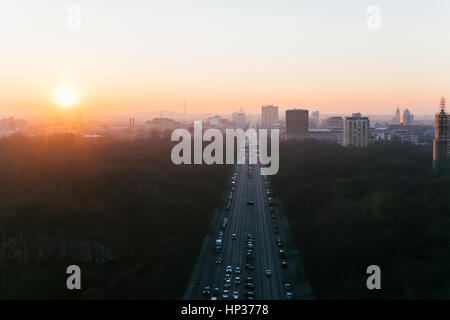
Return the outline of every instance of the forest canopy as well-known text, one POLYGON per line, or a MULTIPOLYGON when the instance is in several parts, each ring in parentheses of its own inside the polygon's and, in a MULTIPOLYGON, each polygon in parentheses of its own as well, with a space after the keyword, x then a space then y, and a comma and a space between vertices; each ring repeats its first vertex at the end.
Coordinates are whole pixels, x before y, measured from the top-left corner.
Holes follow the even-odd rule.
POLYGON ((374 144, 362 149, 345 148, 333 143, 306 140, 304 143, 283 143, 280 147, 280 171, 273 179, 275 193, 281 198, 306 264, 307 278, 311 283, 315 295, 321 299, 450 299, 450 277, 448 273, 450 264, 450 177, 443 175, 438 175, 431 170, 431 149, 398 143, 388 144, 374 144), (370 265, 378 265, 381 269, 381 290, 369 291, 366 286, 366 268, 370 265))
POLYGON ((0 139, 0 298, 46 299, 51 298, 84 299, 180 299, 183 294, 202 240, 208 229, 214 209, 222 205, 221 196, 230 171, 229 166, 175 166, 170 160, 171 142, 155 137, 143 140, 118 141, 111 138, 89 139, 74 135, 56 134, 36 137, 13 136, 0 139), (66 287, 66 267, 73 264, 80 265, 83 275, 82 292, 69 292, 66 287))

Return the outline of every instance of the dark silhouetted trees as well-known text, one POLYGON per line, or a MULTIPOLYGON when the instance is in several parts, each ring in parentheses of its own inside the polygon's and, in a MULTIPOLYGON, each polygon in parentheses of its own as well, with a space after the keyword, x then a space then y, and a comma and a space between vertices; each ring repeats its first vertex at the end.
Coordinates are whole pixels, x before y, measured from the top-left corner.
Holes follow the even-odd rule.
POLYGON ((450 176, 435 175, 431 170, 431 149, 403 144, 375 144, 363 149, 347 149, 332 143, 312 141, 297 144, 286 142, 281 145, 279 174, 273 177, 274 188, 288 211, 290 222, 305 258, 307 276, 317 297, 327 299, 367 299, 376 298, 417 299, 450 298, 450 277, 448 273, 450 264, 450 176), (373 264, 380 265, 382 274, 382 291, 369 291, 366 287, 366 267, 373 264))
POLYGON ((75 298, 96 299, 101 298, 172 299, 181 298, 202 240, 210 224, 210 218, 214 209, 221 204, 221 194, 230 168, 226 166, 174 166, 170 158, 172 143, 156 137, 144 140, 118 141, 111 139, 91 140, 73 135, 54 135, 37 137, 14 136, 0 139, 0 298, 75 298), (69 292, 66 288, 66 267, 72 264, 80 265, 83 275, 81 292, 69 292))

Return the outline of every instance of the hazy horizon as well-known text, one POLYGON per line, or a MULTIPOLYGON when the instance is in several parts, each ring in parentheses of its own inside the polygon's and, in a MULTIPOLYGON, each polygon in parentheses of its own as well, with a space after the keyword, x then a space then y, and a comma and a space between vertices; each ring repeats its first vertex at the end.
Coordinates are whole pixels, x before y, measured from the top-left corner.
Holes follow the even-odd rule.
POLYGON ((250 114, 258 114, 262 105, 276 104, 280 109, 299 108, 318 110, 324 114, 393 114, 396 108, 409 109, 415 115, 432 114, 437 111, 440 96, 450 95, 450 66, 448 62, 450 21, 446 18, 450 12, 450 3, 442 1, 331 1, 230 1, 223 3, 216 1, 147 1, 111 1, 97 0, 57 1, 5 0, 0 11, 0 49, 2 53, 0 83, 0 114, 44 116, 62 112, 52 99, 52 93, 56 88, 72 87, 79 95, 79 102, 73 107, 76 112, 93 115, 169 111, 183 113, 185 101, 188 113, 229 114, 242 108, 250 114), (377 5, 381 10, 380 30, 370 30, 366 25, 369 5, 377 5), (81 10, 79 29, 67 28, 68 7, 75 5, 81 10))

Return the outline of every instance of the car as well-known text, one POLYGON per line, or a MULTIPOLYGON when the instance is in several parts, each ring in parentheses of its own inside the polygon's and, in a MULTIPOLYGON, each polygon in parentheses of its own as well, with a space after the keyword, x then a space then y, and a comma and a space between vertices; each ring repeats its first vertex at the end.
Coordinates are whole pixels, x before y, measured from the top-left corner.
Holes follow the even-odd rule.
POLYGON ((281 263, 281 267, 284 268, 288 268, 288 265, 286 261, 282 261, 281 263))
POLYGON ((243 295, 247 298, 252 298, 254 299, 255 297, 255 293, 253 291, 249 291, 243 295))
POLYGON ((218 234, 218 238, 223 238, 224 233, 222 232, 224 231, 220 231, 218 234))
POLYGON ((241 283, 240 277, 238 275, 235 279, 234 284, 236 285, 240 285, 241 283))
POLYGON ((225 289, 229 289, 232 285, 231 284, 231 280, 226 280, 224 286, 225 289))
POLYGON ((285 283, 284 287, 286 291, 288 291, 292 290, 291 284, 289 283, 285 283))
POLYGON ((247 233, 247 239, 253 239, 253 235, 249 233, 248 235, 247 233))
POLYGON ((223 260, 222 258, 218 257, 217 259, 216 257, 215 264, 222 264, 223 260))
POLYGON ((238 292, 234 291, 236 292, 233 292, 232 296, 233 300, 238 300, 239 299, 239 295, 238 292))
POLYGON ((224 281, 231 280, 231 275, 229 274, 225 274, 225 276, 224 281))
POLYGON ((250 271, 254 270, 255 268, 253 264, 247 263, 246 266, 246 268, 250 271))
POLYGON ((219 288, 217 287, 215 287, 213 291, 213 296, 216 296, 216 298, 219 294, 219 288))
POLYGON ((228 299, 228 291, 226 288, 224 291, 223 289, 222 299, 228 299))
POLYGON ((205 287, 202 293, 204 296, 209 296, 211 293, 210 287, 205 287))
POLYGON ((286 299, 288 300, 292 300, 293 298, 293 293, 291 292, 287 292, 286 295, 286 299))
POLYGON ((240 268, 238 265, 235 269, 235 274, 240 274, 241 272, 240 268))
POLYGON ((255 284, 252 282, 248 283, 246 283, 245 286, 245 288, 252 290, 256 289, 255 288, 255 284))
POLYGON ((252 206, 256 203, 252 200, 249 200, 247 203, 248 205, 252 206))
POLYGON ((232 234, 232 240, 236 240, 237 239, 237 235, 236 234, 232 234))
POLYGON ((233 269, 231 266, 227 266, 225 270, 226 273, 232 273, 233 269))
POLYGON ((249 283, 253 282, 253 281, 252 277, 248 276, 247 278, 246 276, 245 283, 249 283))
POLYGON ((272 276, 272 271, 269 269, 267 269, 265 273, 265 275, 269 277, 272 276))
POLYGON ((215 300, 213 301, 217 300, 217 296, 213 296, 212 295, 211 300, 215 300))

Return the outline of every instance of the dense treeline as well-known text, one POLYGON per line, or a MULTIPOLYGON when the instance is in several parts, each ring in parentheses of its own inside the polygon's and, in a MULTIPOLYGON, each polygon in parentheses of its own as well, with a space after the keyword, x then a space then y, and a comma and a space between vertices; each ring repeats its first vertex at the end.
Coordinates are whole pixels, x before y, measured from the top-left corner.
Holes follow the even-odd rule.
POLYGON ((167 139, 154 138, 131 141, 118 141, 111 139, 91 140, 72 135, 55 135, 46 137, 31 137, 15 136, 0 139, 0 299, 21 298, 119 298, 156 299, 181 298, 202 239, 209 226, 212 212, 221 202, 220 197, 230 169, 226 166, 174 166, 170 160, 171 144, 167 139), (82 268, 82 292, 69 292, 66 287, 66 267, 73 264, 82 268))
POLYGON ((431 171, 431 149, 402 144, 375 144, 363 149, 344 148, 336 144, 313 141, 298 144, 288 142, 281 145, 279 174, 273 178, 274 188, 288 212, 291 225, 304 255, 308 279, 316 296, 323 299, 369 299, 373 298, 390 299, 450 299, 450 289, 450 180, 448 176, 437 175, 431 171), (381 279, 382 291, 369 291, 366 286, 366 268, 372 264, 380 266, 382 275, 381 279))

